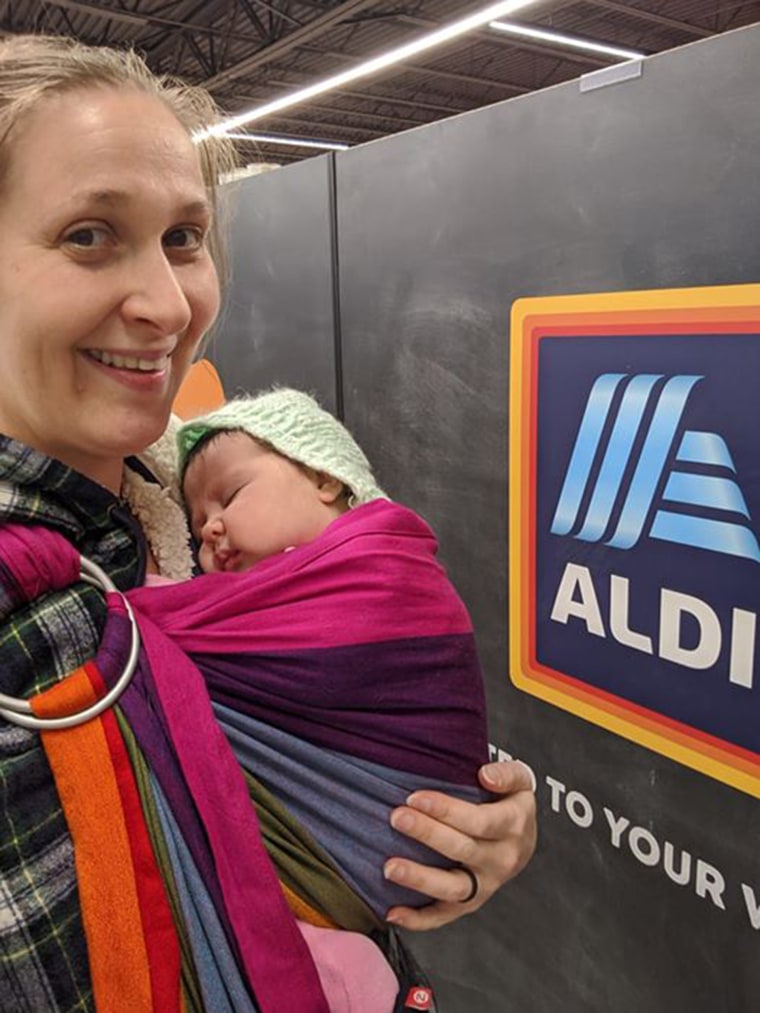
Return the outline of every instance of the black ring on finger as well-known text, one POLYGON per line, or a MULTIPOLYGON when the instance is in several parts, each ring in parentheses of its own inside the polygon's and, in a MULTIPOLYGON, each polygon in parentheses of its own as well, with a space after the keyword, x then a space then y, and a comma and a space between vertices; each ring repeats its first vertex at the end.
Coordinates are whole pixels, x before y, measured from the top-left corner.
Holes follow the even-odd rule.
POLYGON ((460 903, 467 903, 473 900, 477 895, 479 888, 479 882, 475 873, 469 868, 465 866, 460 866, 461 871, 465 873, 470 882, 470 889, 467 895, 461 899, 460 903))

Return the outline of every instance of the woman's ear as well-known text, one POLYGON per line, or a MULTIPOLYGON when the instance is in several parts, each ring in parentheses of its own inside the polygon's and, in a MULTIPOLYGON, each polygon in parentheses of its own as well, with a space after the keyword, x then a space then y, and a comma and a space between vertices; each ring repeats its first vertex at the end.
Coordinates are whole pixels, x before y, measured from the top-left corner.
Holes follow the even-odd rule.
POLYGON ((319 498, 324 503, 329 505, 335 503, 344 496, 345 490, 344 484, 339 480, 323 472, 316 472, 316 481, 319 498))

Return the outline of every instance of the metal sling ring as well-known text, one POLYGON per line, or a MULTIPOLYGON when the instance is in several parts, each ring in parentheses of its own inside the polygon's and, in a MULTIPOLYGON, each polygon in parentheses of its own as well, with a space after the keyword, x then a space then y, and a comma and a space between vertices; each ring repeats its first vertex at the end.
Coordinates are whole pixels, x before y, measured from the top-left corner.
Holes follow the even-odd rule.
POLYGON ((42 731, 71 728, 95 718, 113 705, 130 682, 136 667, 140 646, 140 637, 137 623, 130 605, 126 598, 115 586, 109 577, 98 565, 82 556, 80 562, 80 574, 83 581, 106 592, 113 592, 120 595, 131 623, 132 638, 129 654, 123 671, 117 681, 105 695, 93 704, 83 710, 63 717, 51 718, 41 718, 34 715, 29 701, 0 694, 0 717, 10 722, 25 728, 42 731))

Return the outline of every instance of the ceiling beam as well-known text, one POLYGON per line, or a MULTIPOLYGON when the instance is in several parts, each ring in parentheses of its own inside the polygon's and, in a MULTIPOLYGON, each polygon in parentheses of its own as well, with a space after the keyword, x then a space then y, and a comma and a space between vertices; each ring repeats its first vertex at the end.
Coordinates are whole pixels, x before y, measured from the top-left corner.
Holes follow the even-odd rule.
POLYGON ((192 34, 185 33, 185 39, 187 45, 201 69, 202 73, 206 76, 210 75, 214 69, 211 60, 201 49, 197 41, 193 38, 192 34))
POLYGON ((398 64, 398 74, 408 72, 426 76, 437 77, 446 80, 475 85, 479 87, 496 88, 519 94, 526 94, 534 89, 505 81, 478 77, 441 69, 423 67, 415 64, 398 64))
MULTIPOLYGON (((519 93, 526 93, 532 89, 507 82, 428 67, 404 62, 397 65, 397 74, 408 72, 437 77, 475 85, 479 87, 489 87, 505 89, 519 93)), ((338 51, 324 50, 318 47, 304 46, 303 49, 316 55, 329 57, 342 60, 349 64, 358 65, 366 59, 353 56, 338 51)))
POLYGON ((263 7, 271 13, 289 22, 299 28, 303 27, 303 23, 288 13, 277 8, 272 4, 265 1, 267 0, 255 0, 259 5, 263 7))
MULTIPOLYGON (((141 49, 148 54, 149 61, 154 67, 167 56, 172 60, 177 52, 177 38, 187 41, 191 34, 213 37, 217 36, 224 37, 227 32, 223 29, 213 28, 208 25, 196 23, 194 19, 207 13, 209 8, 207 0, 202 1, 187 11, 184 21, 171 21, 169 25, 180 30, 176 32, 161 30, 160 22, 156 27, 156 32, 140 39, 141 49)), ((260 45, 260 38, 247 35, 240 32, 235 35, 236 40, 246 41, 254 45, 260 45)), ((159 15, 145 15, 148 21, 155 20, 159 15)), ((170 19, 163 18, 164 23, 170 19)))
MULTIPOLYGON (((272 118, 272 124, 262 129, 260 133, 269 134, 293 133, 295 127, 296 133, 314 139, 323 139, 345 143, 349 143, 343 135, 350 134, 354 135, 361 134, 368 140, 386 136, 387 131, 379 131, 371 127, 352 124, 339 124, 326 121, 300 118, 283 115, 272 118), (289 126, 278 126, 285 123, 289 126)), ((351 143, 358 143, 354 137, 351 143)), ((399 130, 405 129, 400 125, 399 130)), ((259 132, 254 130, 253 134, 259 132)))
POLYGON ((133 25, 147 26, 150 19, 142 15, 124 10, 119 11, 103 8, 91 3, 87 3, 82 0, 46 0, 50 6, 73 10, 98 18, 113 21, 117 21, 133 25))
MULTIPOLYGON (((474 38, 501 47, 507 46, 524 51, 537 53, 542 56, 561 54, 563 61, 588 65, 607 66, 610 60, 590 53, 576 52, 553 43, 517 36, 513 36, 485 27, 470 33, 474 38)), ((399 22, 432 30, 442 27, 442 22, 401 13, 394 17, 399 22)), ((534 24, 536 28, 541 28, 541 24, 534 24)))
MULTIPOLYGON (((218 60, 218 64, 223 65, 226 63, 229 46, 232 40, 232 31, 238 12, 238 0, 228 5, 226 16, 227 22, 224 32, 224 38, 218 60)), ((210 42, 214 41, 212 36, 210 42)))
POLYGON ((209 89, 215 89, 277 59, 287 53, 322 34, 348 17, 372 6, 377 0, 345 0, 347 1, 305 25, 301 28, 289 33, 274 43, 261 49, 247 58, 221 72, 204 82, 204 86, 209 89))
MULTIPOLYGON (((226 29, 219 29, 186 21, 181 21, 149 13, 132 12, 125 9, 118 10, 89 3, 84 0, 44 0, 49 6, 76 11, 103 20, 120 22, 141 27, 157 26, 182 30, 186 33, 195 33, 224 38, 227 33, 226 29)), ((259 44, 261 40, 252 36, 236 33, 237 40, 259 44)), ((209 5, 203 4, 201 10, 209 5)))
MULTIPOLYGON (((308 111, 317 114, 337 115, 359 120, 375 121, 385 123, 400 123, 405 126, 412 127, 421 126, 430 121, 415 119, 394 113, 386 114, 332 105, 328 106, 316 104, 309 102, 308 111)), ((252 103, 268 101, 264 98, 247 95, 236 97, 243 107, 249 107, 252 103)), ((275 119, 288 118, 287 113, 273 115, 275 119)), ((449 114, 455 114, 463 110, 449 110, 449 114)))
POLYGON ((582 0, 591 6, 611 11, 629 16, 634 19, 648 22, 680 31, 701 38, 713 37, 715 32, 701 27, 656 13, 643 10, 615 0, 582 0))
MULTIPOLYGON (((469 111, 472 107, 462 108, 454 107, 432 102, 413 100, 391 95, 378 94, 350 89, 333 89, 329 94, 336 97, 343 96, 382 105, 395 105, 441 113, 451 116, 469 111)), ((267 79, 266 86, 289 88, 295 88, 299 87, 298 83, 277 79, 267 79)), ((266 102, 271 99, 255 99, 252 101, 266 102)), ((231 116, 235 114, 235 109, 230 109, 231 116)))
POLYGON ((266 40, 268 36, 267 30, 249 0, 240 0, 241 7, 246 17, 252 24, 262 40, 266 40))

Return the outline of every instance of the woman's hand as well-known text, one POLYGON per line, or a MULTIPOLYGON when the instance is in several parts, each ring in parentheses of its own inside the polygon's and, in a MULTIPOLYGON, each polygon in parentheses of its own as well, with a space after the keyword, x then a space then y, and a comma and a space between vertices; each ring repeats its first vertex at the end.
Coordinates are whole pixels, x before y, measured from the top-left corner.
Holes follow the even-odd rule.
POLYGON ((472 804, 434 791, 419 791, 410 796, 406 805, 395 809, 390 820, 394 828, 471 870, 477 879, 477 894, 467 902, 474 881, 461 869, 444 870, 393 857, 384 866, 386 879, 429 895, 435 902, 423 908, 395 907, 388 912, 387 920, 408 930, 423 930, 440 927, 478 909, 505 883, 519 873, 531 858, 536 846, 535 779, 529 767, 519 761, 488 764, 480 769, 479 778, 483 788, 507 796, 495 802, 472 804))

